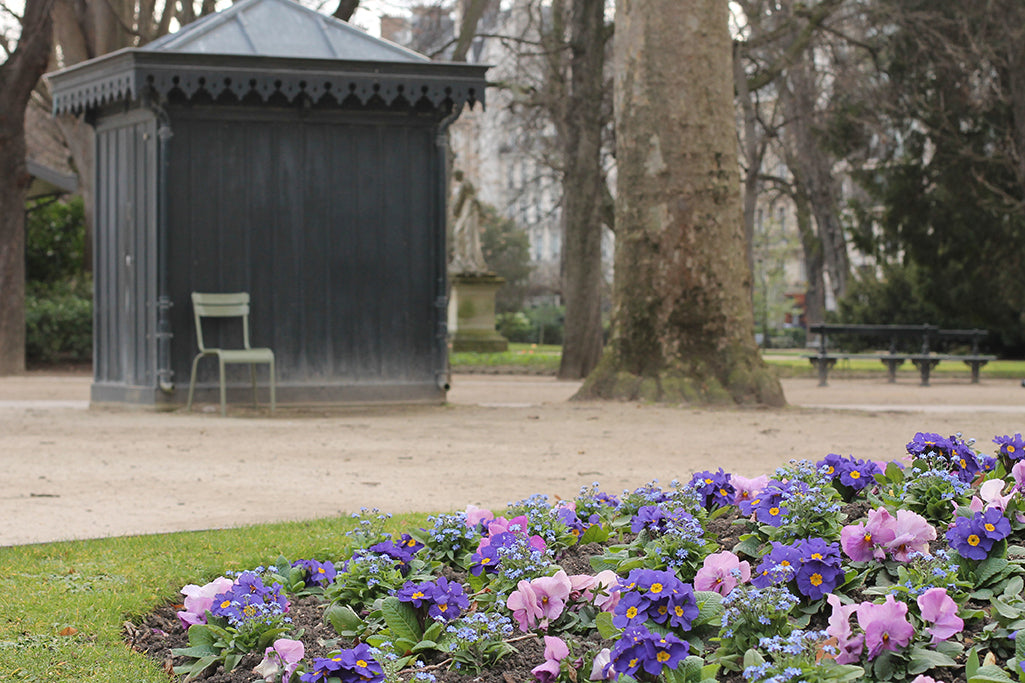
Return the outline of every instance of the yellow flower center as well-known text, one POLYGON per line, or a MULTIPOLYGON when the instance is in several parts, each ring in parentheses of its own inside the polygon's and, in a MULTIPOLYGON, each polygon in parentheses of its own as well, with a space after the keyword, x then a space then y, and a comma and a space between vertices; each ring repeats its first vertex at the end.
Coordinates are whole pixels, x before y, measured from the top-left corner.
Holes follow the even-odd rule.
POLYGON ((823 558, 822 554, 820 553, 813 553, 811 556, 812 559, 817 560, 822 560, 823 558))
POLYGON ((1008 454, 1013 453, 1016 451, 1015 446, 1008 444, 1006 448, 1008 454))
POLYGON ((977 535, 971 534, 966 538, 967 543, 973 547, 978 546, 981 540, 977 535))
POLYGON ((813 573, 809 579, 809 582, 814 586, 820 586, 823 582, 823 577, 817 573, 813 573))
POLYGON ((626 613, 627 619, 632 619, 637 616, 638 611, 636 607, 631 606, 627 609, 626 613))
POLYGON ((660 583, 653 583, 650 589, 650 593, 657 593, 655 594, 661 593, 663 589, 663 585, 660 583))
POLYGON ((230 600, 226 599, 220 605, 221 608, 224 609, 228 608, 230 606, 231 602, 230 600))
POLYGON ((775 516, 779 514, 780 512, 780 508, 776 507, 772 507, 769 511, 771 515, 775 516))
POLYGON ((994 525, 990 523, 986 523, 984 526, 987 531, 992 532, 996 529, 994 525))
POLYGON ((865 533, 863 540, 866 543, 871 543, 872 539, 872 537, 871 533, 865 533))
POLYGON ((684 613, 682 606, 676 606, 674 610, 676 615, 677 616, 682 617, 684 613))
POLYGON ((670 659, 670 654, 665 651, 659 651, 656 656, 657 662, 664 663, 670 659))
POLYGON ((859 474, 861 473, 856 470, 855 470, 850 473, 850 477, 855 480, 859 479, 861 475, 859 474))
POLYGON ((361 659, 356 662, 357 667, 366 668, 368 665, 366 661, 361 659))

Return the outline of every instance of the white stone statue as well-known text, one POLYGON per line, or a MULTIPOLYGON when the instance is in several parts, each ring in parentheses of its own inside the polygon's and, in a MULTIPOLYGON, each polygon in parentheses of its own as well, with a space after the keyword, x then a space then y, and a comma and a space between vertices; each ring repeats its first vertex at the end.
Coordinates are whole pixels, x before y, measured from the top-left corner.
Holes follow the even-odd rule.
POLYGON ((473 184, 466 180, 461 171, 454 171, 453 178, 457 184, 453 193, 451 217, 453 221, 453 251, 449 269, 450 273, 457 275, 491 274, 482 253, 480 236, 481 230, 481 209, 473 184))

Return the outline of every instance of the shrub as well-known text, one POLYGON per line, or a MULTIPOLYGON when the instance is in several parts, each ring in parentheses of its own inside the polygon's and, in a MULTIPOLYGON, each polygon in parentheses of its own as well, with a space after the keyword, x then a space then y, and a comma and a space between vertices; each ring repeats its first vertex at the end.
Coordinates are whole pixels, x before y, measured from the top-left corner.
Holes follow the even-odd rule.
POLYGON ((93 306, 91 292, 91 277, 55 283, 50 286, 32 286, 27 293, 25 303, 26 329, 26 360, 31 363, 51 363, 59 359, 74 361, 89 361, 92 356, 92 338, 93 306))
POLYGON ((30 206, 26 217, 26 237, 25 252, 27 281, 37 283, 53 283, 80 276, 85 272, 85 221, 82 199, 77 197, 65 202, 55 202, 30 206))

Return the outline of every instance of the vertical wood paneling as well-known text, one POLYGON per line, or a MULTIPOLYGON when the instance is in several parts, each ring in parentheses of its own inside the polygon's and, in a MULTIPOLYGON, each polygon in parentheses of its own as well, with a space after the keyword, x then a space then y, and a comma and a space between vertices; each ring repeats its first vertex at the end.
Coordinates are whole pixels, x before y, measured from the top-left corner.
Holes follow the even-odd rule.
MULTIPOLYGON (((436 152, 432 126, 380 114, 305 112, 282 108, 200 107, 171 111, 173 124, 169 254, 174 333, 173 367, 178 384, 186 384, 195 347, 189 291, 250 291, 253 301, 253 342, 274 348, 278 364, 278 381, 283 384, 433 382, 433 365, 437 350, 433 303, 438 275, 432 245, 444 228, 435 224, 434 187, 430 174, 436 152), (239 120, 224 123, 229 111, 239 120)), ((201 374, 201 382, 215 380, 213 362, 201 374)))

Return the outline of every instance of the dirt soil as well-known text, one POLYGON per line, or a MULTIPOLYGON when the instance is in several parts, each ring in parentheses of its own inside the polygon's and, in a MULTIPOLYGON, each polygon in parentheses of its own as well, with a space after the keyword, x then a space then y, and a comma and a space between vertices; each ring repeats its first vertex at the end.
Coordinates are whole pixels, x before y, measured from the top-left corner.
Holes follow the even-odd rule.
POLYGON ((657 479, 663 483, 717 466, 750 477, 793 459, 818 459, 831 452, 871 459, 897 458, 917 430, 978 438, 980 451, 990 453, 992 436, 1025 431, 1025 391, 1018 380, 986 380, 974 386, 965 379, 938 379, 928 388, 906 379, 890 385, 884 379, 834 379, 822 389, 811 379, 784 379, 787 409, 704 408, 607 402, 569 402, 579 384, 545 377, 456 374, 446 405, 281 409, 272 416, 264 409, 230 405, 227 419, 213 406, 200 406, 192 413, 89 407, 89 375, 51 371, 0 380, 0 546, 61 540, 237 526, 252 523, 333 516, 373 506, 389 512, 455 510, 473 504, 498 508, 534 493, 571 497, 595 480, 612 493, 657 479), (310 496, 310 481, 319 481, 320 495, 310 496))

